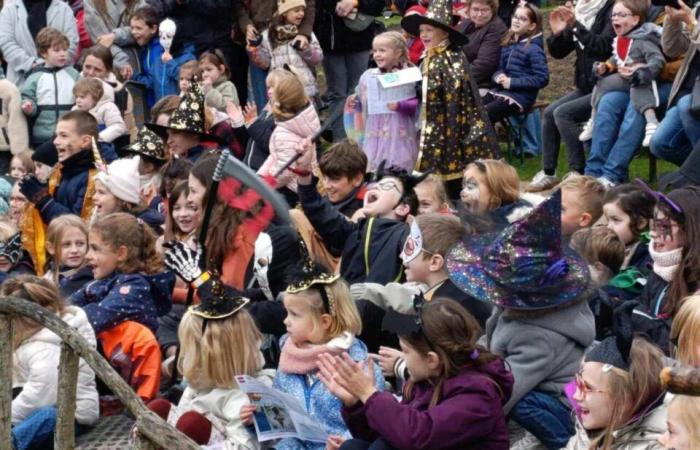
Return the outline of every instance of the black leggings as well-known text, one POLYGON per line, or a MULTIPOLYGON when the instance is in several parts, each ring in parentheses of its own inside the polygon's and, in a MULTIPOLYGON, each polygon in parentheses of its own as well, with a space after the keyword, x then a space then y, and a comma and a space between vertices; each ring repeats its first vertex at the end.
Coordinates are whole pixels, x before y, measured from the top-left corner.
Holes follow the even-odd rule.
POLYGON ((483 102, 489 118, 492 124, 500 121, 507 117, 513 116, 522 113, 519 107, 516 103, 511 103, 501 97, 492 95, 491 93, 487 93, 483 98, 483 102))
POLYGON ((388 444, 383 438, 379 438, 374 441, 370 442, 358 439, 351 439, 346 441, 340 446, 339 450, 396 450, 388 444))

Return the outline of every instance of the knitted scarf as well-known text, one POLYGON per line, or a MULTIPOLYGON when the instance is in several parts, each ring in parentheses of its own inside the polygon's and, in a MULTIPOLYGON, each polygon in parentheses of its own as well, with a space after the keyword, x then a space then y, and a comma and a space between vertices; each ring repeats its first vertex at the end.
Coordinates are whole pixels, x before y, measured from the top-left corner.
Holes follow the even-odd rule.
POLYGON ((650 255, 653 261, 653 271, 665 281, 670 283, 682 259, 682 248, 680 248, 666 252, 656 252, 653 247, 653 240, 649 242, 648 247, 650 255))
POLYGON ((291 338, 287 338, 282 348, 279 363, 279 370, 285 373, 300 374, 304 375, 313 372, 317 371, 317 362, 320 355, 324 353, 329 353, 334 356, 339 355, 350 348, 354 340, 354 336, 350 332, 345 332, 325 344, 314 344, 308 343, 300 345, 295 344, 291 338))

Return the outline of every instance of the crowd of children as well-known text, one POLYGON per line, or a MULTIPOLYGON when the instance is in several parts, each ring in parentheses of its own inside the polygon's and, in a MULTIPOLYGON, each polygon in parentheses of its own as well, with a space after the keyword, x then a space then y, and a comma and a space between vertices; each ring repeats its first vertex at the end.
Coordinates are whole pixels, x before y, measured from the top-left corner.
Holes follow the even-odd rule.
MULTIPOLYGON (((606 170, 616 149, 600 153, 611 96, 624 95, 641 125, 637 146, 651 146, 674 126, 690 140, 700 123, 693 113, 699 62, 681 60, 675 37, 664 34, 680 22, 691 60, 698 37, 695 13, 681 1, 662 9, 641 0, 585 0, 555 7, 547 20, 534 2, 502 3, 492 0, 390 2, 403 16, 400 29, 381 30, 374 0, 271 0, 231 2, 236 24, 218 46, 202 45, 209 30, 188 28, 218 19, 183 2, 119 0, 78 2, 6 0, 0 12, 0 50, 7 79, 0 79, 0 178, 0 294, 34 302, 62 319, 105 357, 150 409, 205 449, 508 449, 524 431, 540 449, 699 449, 700 398, 667 393, 658 375, 666 365, 700 366, 700 190, 688 165, 670 177, 674 188, 662 193, 643 182, 608 178, 606 170), (576 51, 576 91, 544 114, 544 131, 559 127, 566 146, 593 140, 588 162, 559 181, 545 153, 545 167, 526 187, 515 168, 501 158, 493 124, 527 118, 548 81, 547 50, 557 59, 576 51), (260 440, 261 425, 289 428, 287 421, 241 388, 241 375, 284 393, 317 431, 314 437, 298 433, 270 441, 260 440), (212 177, 224 154, 231 158, 220 181, 212 177), (675 75, 673 104, 663 104, 675 75), (231 58, 233 47, 250 68, 231 58)), ((12 440, 15 450, 50 448, 56 423, 60 339, 47 328, 17 315, 13 320, 12 440)), ((75 433, 88 433, 102 416, 121 413, 124 407, 81 359, 76 396, 75 433)))

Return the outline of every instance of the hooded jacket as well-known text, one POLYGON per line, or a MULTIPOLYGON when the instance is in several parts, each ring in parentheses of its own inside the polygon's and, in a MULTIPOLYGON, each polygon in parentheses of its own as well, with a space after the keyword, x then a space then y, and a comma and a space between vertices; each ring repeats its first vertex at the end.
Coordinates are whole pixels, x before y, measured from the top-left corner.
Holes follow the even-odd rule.
POLYGON ((630 45, 626 59, 624 60, 617 54, 616 50, 618 37, 613 40, 612 49, 613 49, 612 56, 608 62, 616 67, 624 63, 637 62, 642 62, 651 72, 652 77, 656 78, 666 64, 666 60, 661 49, 660 34, 660 28, 654 23, 647 22, 626 34, 632 41, 630 45))
MULTIPOLYGON (((296 155, 296 146, 305 138, 313 137, 320 129, 320 120, 313 105, 309 104, 306 108, 290 119, 283 121, 276 121, 276 126, 270 137, 269 149, 270 154, 258 171, 262 175, 274 175, 292 158, 296 155)), ((285 170, 277 179, 277 188, 286 187, 297 193, 297 176, 289 170, 285 170)), ((317 158, 313 157, 314 170, 317 166, 317 158)))
POLYGON ((506 367, 503 360, 499 359, 479 367, 463 367, 457 375, 444 381, 439 402, 434 406, 430 406, 435 386, 426 380, 414 384, 411 400, 404 398, 399 403, 390 392, 375 392, 364 405, 360 402, 349 408, 343 408, 342 415, 354 437, 370 441, 382 437, 394 448, 405 450, 469 449, 490 450, 508 450, 509 438, 503 407, 510 396, 513 383, 513 376, 506 367))
POLYGON ((579 369, 584 350, 593 343, 595 332, 594 317, 587 302, 583 301, 571 306, 549 312, 545 311, 519 315, 514 310, 512 314, 499 307, 486 323, 486 333, 489 350, 494 353, 503 357, 511 369, 515 382, 512 395, 504 408, 506 413, 524 396, 534 389, 563 399, 563 387, 572 380, 579 369))
POLYGON ((0 151, 10 151, 13 155, 29 148, 28 130, 26 118, 21 108, 21 94, 17 87, 9 81, 4 79, 0 79, 0 151))
MULTIPOLYGON (((89 112, 97 120, 100 131, 99 134, 99 140, 105 142, 112 142, 119 137, 128 133, 125 122, 117 106, 114 101, 114 91, 112 87, 109 83, 103 82, 103 94, 94 107, 89 112)), ((79 109, 76 105, 73 110, 79 109)))
POLYGON ((131 320, 145 325, 155 333, 158 327, 158 317, 168 313, 172 305, 170 297, 175 283, 175 275, 170 271, 151 275, 144 275, 136 273, 126 274, 115 272, 109 277, 91 282, 70 297, 70 301, 75 305, 80 306, 84 309, 91 324, 97 334, 107 330, 127 320, 131 320))
MULTIPOLYGON (((7 65, 7 79, 20 87, 33 67, 43 63, 43 59, 38 55, 35 43, 27 24, 28 14, 23 0, 5 0, 0 14, 0 50, 7 65)), ((75 19, 70 6, 61 0, 51 0, 46 13, 47 27, 55 28, 62 32, 69 40, 68 59, 72 61, 76 53, 79 38, 75 19)))
POLYGON ((502 48, 500 58, 499 70, 493 76, 494 80, 501 72, 510 78, 510 86, 506 89, 500 87, 490 91, 496 95, 509 98, 518 104, 522 110, 527 110, 535 103, 539 90, 547 86, 549 79, 548 66, 543 46, 543 34, 539 33, 529 39, 524 37, 519 41, 502 48))
MULTIPOLYGON (((13 388, 22 387, 21 393, 12 400, 12 424, 16 425, 23 421, 34 411, 40 408, 57 404, 58 370, 62 342, 59 337, 47 328, 41 328, 38 332, 23 342, 14 353, 13 362, 13 388)), ((94 425, 99 418, 99 405, 94 373, 83 359, 79 359, 75 417, 77 422, 83 425, 94 425)), ((92 348, 96 347, 95 334, 83 310, 75 306, 67 306, 60 318, 84 338, 92 348)))

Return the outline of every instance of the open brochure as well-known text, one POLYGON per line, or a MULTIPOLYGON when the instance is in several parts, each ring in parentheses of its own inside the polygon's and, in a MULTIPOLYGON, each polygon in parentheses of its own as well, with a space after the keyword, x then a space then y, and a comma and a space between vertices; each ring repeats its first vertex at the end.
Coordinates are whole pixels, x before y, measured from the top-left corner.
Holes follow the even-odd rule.
POLYGON ((321 425, 304 411, 298 400, 290 395, 268 386, 249 376, 243 375, 237 375, 236 380, 240 389, 247 394, 251 403, 259 406, 254 415, 254 424, 259 442, 283 438, 297 438, 304 441, 326 442, 328 434, 321 425))

